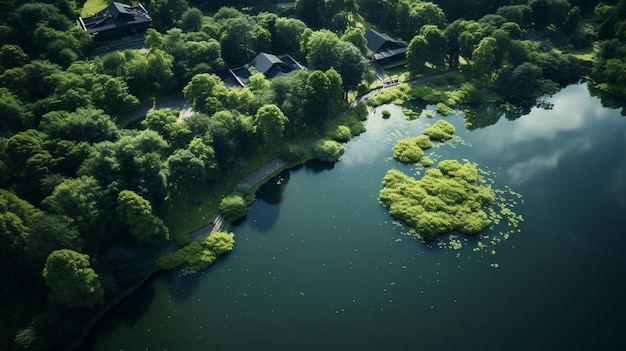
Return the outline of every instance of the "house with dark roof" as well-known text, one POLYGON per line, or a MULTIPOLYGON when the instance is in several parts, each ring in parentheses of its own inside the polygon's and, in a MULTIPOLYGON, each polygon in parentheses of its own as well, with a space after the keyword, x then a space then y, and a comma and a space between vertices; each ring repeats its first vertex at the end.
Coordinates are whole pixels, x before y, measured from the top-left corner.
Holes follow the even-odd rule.
POLYGON ((128 5, 116 2, 112 2, 109 6, 91 17, 80 17, 77 21, 83 30, 92 35, 95 40, 106 40, 145 33, 146 29, 150 27, 152 20, 144 6, 140 4, 136 5, 128 5))
POLYGON ((367 41, 368 57, 371 61, 385 65, 396 63, 400 63, 406 59, 407 45, 395 39, 384 33, 381 33, 373 29, 368 29, 365 35, 367 41))
POLYGON ((304 69, 304 67, 288 54, 278 56, 266 53, 260 53, 247 65, 235 68, 229 70, 230 75, 234 78, 238 85, 244 87, 249 85, 249 77, 257 73, 262 73, 266 79, 271 79, 278 76, 290 74, 291 72, 304 69))

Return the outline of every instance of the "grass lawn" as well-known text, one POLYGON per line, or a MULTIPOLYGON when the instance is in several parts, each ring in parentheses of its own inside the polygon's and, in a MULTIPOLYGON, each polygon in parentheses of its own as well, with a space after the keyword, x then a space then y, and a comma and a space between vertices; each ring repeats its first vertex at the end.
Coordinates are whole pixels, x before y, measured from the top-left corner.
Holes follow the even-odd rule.
POLYGON ((86 0, 80 12, 81 17, 87 17, 93 15, 107 7, 112 1, 110 0, 86 0))

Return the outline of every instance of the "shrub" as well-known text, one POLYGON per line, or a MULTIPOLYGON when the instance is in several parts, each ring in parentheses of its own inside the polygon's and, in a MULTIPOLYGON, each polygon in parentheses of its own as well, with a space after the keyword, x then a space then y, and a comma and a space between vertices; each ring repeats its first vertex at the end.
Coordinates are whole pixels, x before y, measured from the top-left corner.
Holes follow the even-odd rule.
POLYGON ((351 131, 349 127, 344 125, 340 125, 334 130, 327 133, 327 137, 338 142, 345 142, 349 141, 352 137, 352 135, 351 131))
POLYGON ((286 148, 282 150, 281 151, 279 155, 280 158, 289 163, 296 162, 301 160, 305 157, 306 153, 306 149, 300 146, 291 146, 293 147, 286 148))
POLYGON ((367 101, 369 105, 374 106, 379 106, 385 104, 393 104, 400 105, 409 99, 410 86, 406 84, 402 84, 395 88, 382 90, 377 95, 370 97, 367 101))
POLYGON ((312 153, 313 151, 313 157, 321 161, 330 162, 337 162, 341 157, 345 151, 343 145, 337 142, 332 140, 324 139, 316 142, 313 146, 312 153))
POLYGON ((232 221, 242 217, 246 214, 248 207, 246 202, 242 196, 238 195, 228 195, 220 202, 218 210, 225 216, 227 220, 232 221))
POLYGON ((391 112, 389 110, 385 109, 382 112, 382 117, 386 119, 387 119, 391 117, 391 112))
POLYGON ((194 273, 210 265, 220 256, 232 250, 234 245, 234 233, 214 232, 199 241, 193 242, 182 248, 174 252, 165 255, 158 258, 156 262, 157 267, 164 269, 171 269, 182 266, 182 270, 183 274, 187 274, 194 273))

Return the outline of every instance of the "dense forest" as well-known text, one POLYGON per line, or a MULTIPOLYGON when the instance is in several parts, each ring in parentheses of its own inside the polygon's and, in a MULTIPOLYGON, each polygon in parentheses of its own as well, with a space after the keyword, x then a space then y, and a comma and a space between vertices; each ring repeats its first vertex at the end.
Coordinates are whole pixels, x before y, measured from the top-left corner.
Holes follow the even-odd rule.
POLYGON ((85 3, 81 0, 0 0, 0 278, 5 283, 0 291, 0 350, 53 350, 65 348, 80 339, 101 313, 156 271, 187 264, 191 272, 232 249, 233 235, 221 232, 198 243, 189 244, 189 229, 169 222, 167 214, 182 196, 201 186, 214 190, 215 199, 204 199, 232 219, 243 216, 255 190, 235 185, 239 172, 278 155, 290 165, 312 158, 333 162, 342 155, 343 142, 364 131, 361 122, 368 112, 362 103, 338 121, 350 101, 378 85, 367 55, 365 31, 371 27, 393 35, 408 44, 406 67, 398 68, 407 80, 442 72, 456 72, 454 99, 418 87, 409 91, 407 98, 438 99, 452 108, 488 100, 523 104, 584 78, 597 90, 619 99, 626 99, 626 1, 622 0, 472 0, 297 0, 294 7, 280 7, 268 0, 151 0, 144 3, 153 21, 145 36, 145 49, 97 51, 101 45, 75 23, 85 3), (233 87, 225 83, 229 68, 245 65, 261 52, 291 55, 308 68, 269 80, 261 74, 252 75, 248 87, 233 87), (193 115, 180 119, 178 110, 164 109, 151 112, 140 123, 121 128, 138 108, 169 96, 181 96, 193 106, 193 115), (168 244, 184 248, 159 260, 158 254, 168 244), (321 141, 309 143, 321 134, 321 141))

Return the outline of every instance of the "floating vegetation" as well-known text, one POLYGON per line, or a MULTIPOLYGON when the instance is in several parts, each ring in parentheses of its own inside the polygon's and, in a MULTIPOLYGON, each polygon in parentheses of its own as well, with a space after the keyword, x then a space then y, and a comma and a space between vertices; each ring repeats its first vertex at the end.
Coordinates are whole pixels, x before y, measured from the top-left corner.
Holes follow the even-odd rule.
MULTIPOLYGON (((475 163, 465 159, 461 161, 447 159, 439 161, 437 168, 419 169, 412 176, 395 169, 390 169, 382 180, 383 188, 379 193, 379 202, 389 209, 390 215, 398 225, 406 224, 410 228, 407 234, 420 239, 432 247, 432 240, 437 247, 459 251, 456 256, 461 257, 461 249, 472 246, 471 251, 477 253, 483 259, 489 258, 491 268, 498 268, 499 264, 492 261, 497 253, 495 246, 508 239, 514 234, 521 231, 517 226, 525 219, 513 210, 519 202, 523 203, 522 196, 509 188, 499 189, 494 186, 495 182, 492 172, 478 167, 475 163), (494 228, 505 225, 509 228, 498 232, 494 228), (489 235, 479 234, 489 228, 489 235)), ((393 158, 404 163, 418 164, 428 168, 441 158, 438 154, 429 155, 432 159, 425 156, 424 150, 445 145, 453 148, 458 145, 472 147, 455 134, 455 126, 444 120, 439 120, 424 130, 423 135, 416 137, 406 136, 393 146, 393 158), (432 144, 435 139, 443 142, 432 144)), ((402 137, 404 133, 396 130, 394 137, 402 137)), ((435 113, 431 110, 426 110, 422 113, 430 112, 435 113)))
POLYGON ((446 116, 455 111, 443 102, 440 102, 436 104, 435 109, 438 113, 446 116))
POLYGON ((420 163, 423 158, 424 154, 424 150, 432 147, 432 143, 428 137, 424 135, 418 137, 412 138, 408 138, 400 140, 393 146, 393 158, 401 162, 406 163, 420 163))
POLYGON ((497 252, 494 247, 504 241, 509 239, 513 234, 521 231, 518 227, 524 218, 513 210, 522 196, 509 188, 503 189, 493 189, 493 179, 489 177, 491 173, 480 169, 474 164, 466 161, 462 164, 455 160, 442 160, 436 168, 427 170, 420 180, 392 168, 383 179, 383 188, 379 194, 379 201, 389 209, 390 214, 393 218, 406 224, 411 228, 410 233, 423 240, 438 240, 437 245, 441 248, 458 250, 468 245, 476 245, 472 248, 473 252, 495 256, 497 252), (477 241, 459 238, 459 234, 475 235, 488 228, 493 229, 499 225, 506 225, 509 229, 498 232, 490 231, 488 235, 479 235, 477 241), (442 234, 450 234, 446 237, 439 238, 442 234))
POLYGON ((436 115, 436 111, 432 110, 424 110, 423 113, 425 117, 430 118, 434 118, 436 115))
POLYGON ((424 130, 423 134, 427 135, 429 137, 434 140, 440 140, 445 141, 453 138, 455 131, 454 126, 450 123, 444 120, 438 120, 435 124, 425 130, 424 130))
POLYGON ((433 240, 439 235, 455 231, 471 235, 475 234, 492 224, 483 208, 493 204, 495 195, 489 186, 482 186, 478 184, 478 173, 474 164, 469 163, 461 164, 455 160, 445 160, 440 162, 437 168, 427 170, 421 180, 406 175, 400 171, 393 169, 387 172, 383 180, 383 188, 379 194, 379 201, 389 209, 391 216, 408 224, 421 239, 433 240))
POLYGON ((402 107, 402 112, 405 117, 406 120, 410 121, 417 120, 420 116, 422 112, 420 109, 420 111, 416 111, 413 109, 406 107, 402 107))

